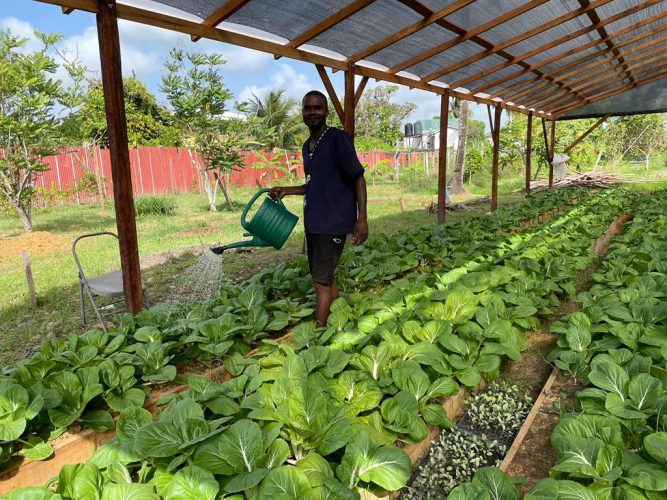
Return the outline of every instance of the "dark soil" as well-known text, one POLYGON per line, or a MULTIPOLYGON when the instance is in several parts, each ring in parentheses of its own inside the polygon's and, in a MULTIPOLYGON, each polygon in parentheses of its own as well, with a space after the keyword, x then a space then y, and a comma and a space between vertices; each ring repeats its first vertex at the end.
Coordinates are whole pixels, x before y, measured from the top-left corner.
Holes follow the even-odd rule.
POLYGON ((506 472, 512 476, 525 478, 527 482, 522 488, 523 494, 541 479, 549 477, 549 471, 556 461, 556 454, 551 445, 550 438, 556 425, 560 418, 561 414, 571 408, 574 401, 574 393, 582 388, 577 381, 570 378, 564 378, 559 375, 548 392, 541 408, 515 456, 506 472))

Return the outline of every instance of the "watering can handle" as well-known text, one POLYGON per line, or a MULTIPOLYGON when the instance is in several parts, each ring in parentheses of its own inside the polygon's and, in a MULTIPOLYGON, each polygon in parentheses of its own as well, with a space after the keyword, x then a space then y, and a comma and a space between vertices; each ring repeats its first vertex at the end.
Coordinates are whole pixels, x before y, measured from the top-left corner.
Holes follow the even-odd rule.
MULTIPOLYGON (((256 193, 250 200, 246 205, 243 210, 241 216, 241 224, 244 229, 249 230, 248 225, 246 218, 248 212, 254 203, 261 195, 270 191, 271 190, 267 188, 263 188, 256 193)), ((278 199, 274 201, 280 205, 284 206, 282 200, 278 199)))

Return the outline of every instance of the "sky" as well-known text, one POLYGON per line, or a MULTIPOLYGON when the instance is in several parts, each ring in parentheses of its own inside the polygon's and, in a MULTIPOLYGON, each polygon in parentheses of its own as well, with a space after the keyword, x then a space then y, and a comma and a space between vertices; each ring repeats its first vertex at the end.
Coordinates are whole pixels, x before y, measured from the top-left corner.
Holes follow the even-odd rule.
MULTIPOLYGON (((164 63, 168 59, 170 49, 178 45, 188 52, 221 53, 226 63, 220 70, 226 85, 233 94, 235 101, 246 101, 254 95, 263 96, 271 89, 283 89, 286 96, 299 100, 308 90, 317 89, 326 93, 314 65, 285 58, 276 60, 271 54, 214 41, 202 39, 195 43, 186 35, 146 25, 120 20, 119 25, 123 76, 134 76, 146 84, 149 90, 157 96, 159 101, 166 105, 166 100, 159 89, 164 63)), ((30 39, 25 49, 32 50, 40 46, 33 35, 33 29, 48 33, 58 32, 65 37, 59 44, 60 50, 66 51, 70 57, 76 55, 98 78, 100 66, 98 44, 94 15, 86 12, 76 11, 63 16, 60 7, 31 0, 0 0, 0 31, 9 29, 12 33, 30 39)), ((395 103, 413 102, 418 108, 406 121, 413 122, 419 119, 428 119, 440 114, 440 98, 433 93, 401 86, 392 99, 395 103)), ((470 103, 474 118, 483 121, 488 129, 488 121, 486 107, 470 103)), ((343 96, 343 71, 329 75, 339 97, 343 96)), ((366 89, 383 84, 370 80, 366 89)))

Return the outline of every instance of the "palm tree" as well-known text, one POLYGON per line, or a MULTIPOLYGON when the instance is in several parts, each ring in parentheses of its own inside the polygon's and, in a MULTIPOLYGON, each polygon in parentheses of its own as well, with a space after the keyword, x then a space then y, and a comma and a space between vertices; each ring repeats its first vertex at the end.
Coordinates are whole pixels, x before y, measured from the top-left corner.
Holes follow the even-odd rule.
POLYGON ((270 90, 262 99, 254 94, 248 105, 248 111, 261 119, 265 124, 267 128, 273 127, 275 132, 270 138, 266 146, 272 149, 275 148, 292 149, 299 147, 298 138, 302 136, 304 127, 298 109, 298 103, 294 98, 284 98, 285 90, 279 89, 277 90, 270 90))

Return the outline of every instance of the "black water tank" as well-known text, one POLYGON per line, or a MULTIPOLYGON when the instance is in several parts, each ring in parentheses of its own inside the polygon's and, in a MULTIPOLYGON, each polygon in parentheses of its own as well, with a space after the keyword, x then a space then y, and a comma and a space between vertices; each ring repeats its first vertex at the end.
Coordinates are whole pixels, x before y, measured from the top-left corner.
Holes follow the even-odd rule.
POLYGON ((410 123, 406 123, 404 126, 404 133, 405 137, 412 137, 414 134, 414 129, 412 124, 410 123))
POLYGON ((414 123, 414 135, 417 136, 421 136, 422 134, 422 125, 420 121, 414 123))

